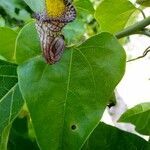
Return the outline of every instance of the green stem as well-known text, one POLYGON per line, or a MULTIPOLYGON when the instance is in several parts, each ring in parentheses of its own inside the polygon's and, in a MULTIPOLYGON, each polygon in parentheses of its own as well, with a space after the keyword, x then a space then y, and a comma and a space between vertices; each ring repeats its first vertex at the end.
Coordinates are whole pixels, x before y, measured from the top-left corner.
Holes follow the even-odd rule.
POLYGON ((142 30, 144 31, 139 31, 138 35, 139 34, 145 35, 149 37, 150 37, 150 30, 146 29, 142 30))
POLYGON ((141 13, 142 14, 144 19, 146 18, 146 16, 144 12, 141 8, 137 8, 141 13))
POLYGON ((138 32, 143 31, 143 30, 146 26, 150 25, 150 16, 141 21, 136 23, 135 24, 130 26, 119 32, 114 35, 119 39, 133 34, 137 34, 138 32))

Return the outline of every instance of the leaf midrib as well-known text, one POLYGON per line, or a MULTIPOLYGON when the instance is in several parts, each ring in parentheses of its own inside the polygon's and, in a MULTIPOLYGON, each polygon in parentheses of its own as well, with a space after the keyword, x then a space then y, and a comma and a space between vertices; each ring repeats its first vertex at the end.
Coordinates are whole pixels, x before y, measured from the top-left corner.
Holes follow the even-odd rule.
POLYGON ((0 77, 11 78, 19 78, 17 76, 13 75, 0 75, 0 77))
POLYGON ((4 95, 0 100, 0 104, 1 104, 3 100, 4 100, 7 95, 8 97, 8 93, 9 95, 12 91, 13 90, 14 90, 18 83, 17 83, 4 95))
POLYGON ((63 117, 62 130, 61 144, 62 147, 63 143, 63 141, 64 137, 63 139, 64 135, 64 126, 65 122, 66 110, 66 105, 68 97, 70 82, 71 76, 72 62, 73 54, 73 50, 71 50, 70 62, 69 65, 68 78, 66 90, 66 95, 64 103, 64 112, 63 117))
POLYGON ((137 116, 150 111, 150 109, 146 109, 148 110, 143 110, 142 112, 142 110, 138 112, 136 112, 126 117, 124 117, 125 120, 129 118, 131 118, 135 116, 137 116))

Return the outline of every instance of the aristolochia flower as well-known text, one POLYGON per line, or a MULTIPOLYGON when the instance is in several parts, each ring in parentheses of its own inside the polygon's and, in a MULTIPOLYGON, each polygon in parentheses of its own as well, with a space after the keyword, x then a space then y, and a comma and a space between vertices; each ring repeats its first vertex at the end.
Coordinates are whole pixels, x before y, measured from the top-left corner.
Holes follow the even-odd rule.
POLYGON ((73 5, 67 0, 45 0, 45 5, 46 7, 45 12, 40 13, 36 13, 35 18, 36 16, 36 26, 40 39, 43 52, 43 54, 48 64, 53 64, 59 60, 65 48, 65 44, 63 35, 61 33, 62 28, 68 23, 73 21, 76 17, 76 11, 73 5))

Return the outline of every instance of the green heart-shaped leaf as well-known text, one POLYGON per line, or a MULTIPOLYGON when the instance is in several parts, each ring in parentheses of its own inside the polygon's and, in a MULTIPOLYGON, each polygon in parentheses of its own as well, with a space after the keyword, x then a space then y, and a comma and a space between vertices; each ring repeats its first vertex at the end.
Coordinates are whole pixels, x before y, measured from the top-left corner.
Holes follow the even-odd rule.
POLYGON ((17 37, 17 33, 11 29, 9 28, 1 27, 0 30, 0 55, 7 59, 9 61, 15 61, 15 42, 17 37))
POLYGON ((125 64, 125 52, 115 37, 108 33, 102 33, 89 39, 79 47, 66 50, 60 62, 53 65, 48 65, 40 55, 30 60, 19 66, 18 70, 19 78, 19 84, 23 95, 26 100, 36 134, 37 139, 41 149, 47 150, 64 149, 70 149, 75 150, 79 149, 96 126, 97 126, 109 99, 112 95, 114 89, 124 74, 125 64))

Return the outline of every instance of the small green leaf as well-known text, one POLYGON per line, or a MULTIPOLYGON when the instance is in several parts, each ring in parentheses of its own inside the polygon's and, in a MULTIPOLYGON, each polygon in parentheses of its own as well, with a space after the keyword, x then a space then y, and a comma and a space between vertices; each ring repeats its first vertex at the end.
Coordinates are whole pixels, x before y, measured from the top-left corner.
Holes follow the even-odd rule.
POLYGON ((0 55, 7 59, 9 61, 14 61, 15 47, 15 43, 17 35, 17 33, 9 28, 1 27, 0 30, 0 55))
POLYGON ((80 20, 82 19, 76 19, 75 21, 69 24, 63 29, 63 34, 64 32, 65 39, 68 45, 75 44, 75 43, 79 43, 80 39, 81 41, 83 37, 86 29, 85 28, 85 24, 80 20))
POLYGON ((144 103, 140 104, 131 109, 127 110, 121 117, 119 120, 119 121, 124 122, 129 122, 135 125, 136 127, 137 132, 138 132, 145 135, 150 135, 150 103, 144 103))
POLYGON ((150 143, 141 138, 136 135, 123 131, 109 125, 103 124, 105 123, 100 123, 96 128, 93 133, 92 133, 90 137, 85 144, 83 148, 83 150, 149 150, 150 148, 150 143))
MULTIPOLYGON (((17 66, 10 63, 6 62, 0 60, 0 96, 0 137, 4 137, 1 135, 4 133, 4 129, 8 127, 6 126, 9 126, 18 114, 21 109, 22 106, 24 102, 17 83, 18 82, 16 69, 17 67, 17 66)), ((0 142, 3 141, 3 139, 0 139, 0 142)))
POLYGON ((98 123, 101 117, 109 99, 112 95, 114 89, 124 74, 125 66, 125 54, 124 50, 118 42, 118 41, 115 37, 108 33, 102 33, 102 34, 94 36, 78 47, 66 50, 60 62, 53 65, 49 65, 45 63, 44 58, 38 56, 30 60, 19 66, 18 70, 19 80, 19 85, 28 107, 36 134, 37 140, 41 148, 45 150, 66 149, 76 150, 82 148, 80 147, 98 123))
POLYGON ((129 19, 132 14, 136 9, 134 5, 130 2, 127 0, 103 0, 99 5, 96 10, 95 17, 97 20, 101 28, 101 31, 107 31, 112 33, 116 33, 118 31, 123 30, 126 25, 129 19))
POLYGON ((18 38, 17 36, 16 47, 16 61, 18 64, 22 63, 27 60, 40 54, 41 52, 41 48, 38 34, 37 33, 35 26, 35 21, 33 21, 29 23, 25 26, 23 28, 19 33, 18 38))
POLYGON ((43 12, 45 8, 45 0, 24 0, 29 7, 35 12, 43 12))
POLYGON ((93 7, 93 4, 88 0, 76 0, 74 3, 76 7, 79 11, 83 11, 89 14, 92 14, 93 15, 95 11, 93 7))

